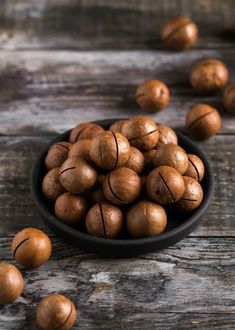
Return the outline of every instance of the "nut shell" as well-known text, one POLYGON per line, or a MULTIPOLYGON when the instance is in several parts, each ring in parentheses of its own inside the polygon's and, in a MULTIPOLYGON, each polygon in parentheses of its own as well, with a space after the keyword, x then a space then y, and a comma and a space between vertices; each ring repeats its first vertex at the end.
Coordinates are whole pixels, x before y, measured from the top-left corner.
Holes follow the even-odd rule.
POLYGON ((184 186, 184 182, 183 178, 180 173, 173 168, 168 166, 160 166, 149 173, 146 186, 149 197, 156 202, 163 205, 170 204, 175 202, 181 198, 184 192, 185 187, 184 186))
POLYGON ((190 212, 194 210, 199 207, 203 199, 203 191, 201 185, 194 179, 190 177, 184 176, 183 175, 183 179, 185 184, 185 190, 180 200, 177 201, 174 205, 175 209, 179 212, 184 213, 190 212))
POLYGON ((103 192, 106 199, 112 203, 118 205, 127 204, 133 202, 139 195, 141 191, 141 180, 137 173, 128 168, 122 167, 117 169, 116 169, 109 173, 106 177, 103 184, 103 192))
POLYGON ((36 268, 40 266, 46 262, 49 258, 51 254, 52 247, 51 242, 48 236, 40 230, 33 228, 25 228, 16 234, 12 241, 11 250, 14 257, 17 262, 25 267, 30 268, 36 268))
POLYGON ((134 147, 130 147, 130 155, 128 161, 123 166, 131 169, 137 173, 140 174, 142 173, 144 166, 144 157, 142 153, 136 148, 134 147))
POLYGON ((190 76, 190 81, 192 88, 198 92, 207 94, 212 93, 217 91, 226 85, 227 81, 228 81, 229 75, 228 71, 224 63, 218 60, 214 59, 206 59, 195 64, 192 69, 190 76))
POLYGON ((163 207, 155 203, 148 201, 144 200, 139 202, 131 207, 128 211, 126 215, 127 228, 128 232, 131 236, 135 238, 139 238, 159 235, 159 234, 163 232, 167 224, 167 218, 166 213, 163 207))
POLYGON ((187 171, 183 174, 186 176, 188 176, 194 178, 196 181, 201 182, 204 176, 205 170, 204 164, 203 163, 201 159, 197 156, 192 154, 188 154, 188 159, 189 159, 187 171))
POLYGON ((65 193, 59 196, 56 201, 55 206, 55 214, 58 219, 70 225, 75 226, 80 224, 84 218, 86 213, 88 209, 88 204, 86 200, 81 196, 75 195, 68 192, 65 192, 65 193))
POLYGON ((59 176, 60 170, 59 166, 58 168, 55 168, 49 171, 45 176, 42 183, 42 190, 45 197, 51 200, 56 200, 64 191, 64 189, 60 182, 59 176))
POLYGON ((109 204, 105 202, 101 202, 94 205, 92 207, 88 212, 86 218, 86 227, 89 234, 100 237, 111 238, 115 238, 121 232, 123 225, 123 216, 121 210, 116 206, 109 204))
POLYGON ((224 91, 223 96, 223 103, 225 108, 231 115, 235 115, 235 82, 232 82, 228 84, 224 91))
POLYGON ((161 38, 164 43, 168 48, 176 50, 181 50, 192 47, 196 42, 197 40, 198 34, 198 30, 196 25, 190 18, 183 16, 179 16, 168 21, 164 26, 161 32, 161 38))
POLYGON ((157 150, 156 149, 152 149, 150 150, 149 150, 143 153, 144 159, 144 168, 146 172, 147 172, 153 169, 154 168, 154 164, 153 163, 157 150))
POLYGON ((21 294, 23 290, 24 285, 24 281, 22 276, 20 272, 14 265, 7 263, 0 263, 0 305, 3 304, 7 304, 11 303, 17 299, 21 294))
POLYGON ((92 140, 90 151, 90 156, 93 162, 102 169, 109 170, 123 166, 128 160, 130 155, 130 145, 128 141, 125 136, 118 132, 107 131, 100 133, 97 137, 92 140))
POLYGON ((54 294, 46 297, 42 299, 37 308, 37 322, 41 329, 47 330, 58 329, 63 330, 67 330, 71 329, 77 318, 76 311, 75 307, 71 300, 64 296, 59 294, 54 294))
POLYGON ((45 159, 45 164, 47 168, 47 170, 50 170, 57 167, 60 167, 67 158, 68 156, 69 150, 70 152, 71 143, 63 141, 61 141, 51 146, 49 150, 45 159))
POLYGON ((214 108, 208 105, 204 104, 197 104, 189 110, 186 116, 186 125, 190 133, 195 139, 199 140, 203 140, 209 138, 214 135, 220 130, 221 126, 221 117, 218 111, 214 108))
POLYGON ((135 147, 143 151, 152 149, 153 148, 157 145, 159 137, 158 127, 157 125, 153 120, 146 116, 137 116, 133 117, 125 123, 123 124, 122 129, 122 133, 128 140, 131 146, 135 147))
POLYGON ((64 189, 74 194, 81 194, 95 186, 98 176, 96 171, 86 162, 82 158, 76 157, 69 157, 63 164, 60 170, 60 181, 64 189))
POLYGON ((91 147, 92 139, 83 139, 74 143, 70 149, 68 156, 69 157, 78 157, 82 158, 86 161, 91 161, 89 151, 91 147))
POLYGON ((121 134, 123 124, 129 120, 120 120, 118 121, 117 121, 113 124, 110 126, 109 130, 115 132, 120 132, 121 134))
POLYGON ((168 126, 164 125, 158 124, 159 136, 158 146, 160 144, 165 144, 172 143, 178 145, 178 139, 176 134, 174 130, 168 126))
POLYGON ((79 124, 71 131, 69 141, 70 143, 74 143, 82 139, 91 139, 98 135, 100 133, 104 131, 104 129, 100 126, 94 123, 81 123, 83 124, 79 124))
POLYGON ((162 81, 156 80, 146 80, 138 86, 136 91, 135 96, 136 101, 141 108, 146 111, 150 113, 155 113, 165 108, 169 103, 170 97, 170 93, 168 88, 162 81))
POLYGON ((180 174, 184 174, 188 167, 188 158, 186 153, 180 146, 170 143, 168 144, 163 144, 159 146, 155 155, 154 160, 153 162, 155 167, 163 166, 163 165, 172 167, 176 169, 180 174))

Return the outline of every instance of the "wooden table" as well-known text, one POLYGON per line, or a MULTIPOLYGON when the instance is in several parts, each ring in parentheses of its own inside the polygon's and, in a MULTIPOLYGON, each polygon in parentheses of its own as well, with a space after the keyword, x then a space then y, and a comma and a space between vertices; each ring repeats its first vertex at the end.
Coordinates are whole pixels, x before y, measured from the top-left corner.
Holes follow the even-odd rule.
POLYGON ((220 94, 204 97, 195 94, 189 86, 188 77, 192 64, 200 59, 211 57, 220 58, 227 64, 231 74, 231 79, 235 79, 235 25, 234 0, 182 0, 174 1, 134 0, 130 1, 120 0, 109 1, 79 0, 9 0, 0 2, 0 207, 0 261, 13 262, 10 250, 11 239, 16 232, 24 227, 33 226, 46 231, 53 240, 53 253, 49 262, 40 268, 31 271, 22 269, 26 284, 24 294, 14 304, 0 307, 0 329, 37 329, 35 322, 35 309, 41 298, 51 293, 59 292, 68 296, 74 301, 78 310, 78 321, 73 329, 219 329, 235 329, 235 194, 235 119, 224 112, 220 94), (213 167, 216 186, 213 201, 200 226, 190 235, 177 244, 165 250, 126 260, 106 260, 73 247, 57 238, 45 227, 30 195, 29 180, 31 166, 41 149, 56 135, 82 121, 135 115, 141 112, 133 101, 133 93, 137 84, 143 80, 151 77, 161 79, 171 87, 171 103, 168 109, 152 117, 158 121, 184 130, 185 112, 194 103, 203 102, 216 106, 221 112, 224 123, 219 134, 207 141, 198 144, 207 155, 213 167), (199 23, 200 39, 195 49, 183 52, 172 52, 165 49, 159 40, 159 30, 165 20, 179 14, 189 15, 199 23))

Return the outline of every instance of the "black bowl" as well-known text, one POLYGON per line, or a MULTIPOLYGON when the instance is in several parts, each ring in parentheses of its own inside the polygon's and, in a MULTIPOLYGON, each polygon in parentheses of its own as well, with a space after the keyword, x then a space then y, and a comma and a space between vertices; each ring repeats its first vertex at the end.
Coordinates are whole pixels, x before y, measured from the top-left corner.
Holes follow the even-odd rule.
MULTIPOLYGON (((46 171, 44 163, 45 157, 50 146, 55 143, 61 141, 68 140, 70 131, 67 131, 56 138, 41 152, 33 167, 31 174, 31 189, 34 200, 46 224, 50 229, 70 243, 92 252, 99 253, 107 257, 129 257, 165 248, 179 241, 185 237, 199 225, 201 218, 208 206, 212 197, 213 189, 213 177, 211 168, 206 157, 198 147, 189 139, 180 133, 177 132, 180 146, 184 148, 186 152, 198 155, 204 163, 205 167, 205 175, 202 184, 204 192, 204 198, 202 203, 199 208, 189 215, 168 214, 168 224, 165 232, 158 236, 138 239, 133 239, 122 237, 115 239, 109 239, 96 237, 75 229, 60 221, 54 215, 52 206, 43 195, 41 188, 42 181, 46 171)), ((107 128, 117 120, 114 119, 97 121, 96 123, 107 128)))

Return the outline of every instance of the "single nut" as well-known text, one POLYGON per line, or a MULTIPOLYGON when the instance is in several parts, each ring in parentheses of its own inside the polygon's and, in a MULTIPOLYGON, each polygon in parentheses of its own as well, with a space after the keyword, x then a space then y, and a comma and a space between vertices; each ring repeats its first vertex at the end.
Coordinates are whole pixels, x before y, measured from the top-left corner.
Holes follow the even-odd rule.
POLYGON ((181 198, 184 192, 185 187, 184 186, 184 182, 183 178, 180 173, 173 168, 168 166, 160 166, 149 173, 146 186, 149 197, 156 202, 160 204, 170 204, 175 202, 181 198))
POLYGON ((64 192, 64 188, 62 186, 60 182, 59 176, 60 168, 58 167, 59 168, 55 168, 49 171, 45 176, 42 183, 42 190, 45 197, 51 200, 55 200, 64 192))
POLYGON ((223 96, 223 103, 225 108, 231 115, 235 115, 235 82, 232 82, 228 84, 224 91, 223 96))
POLYGON ((50 170, 57 167, 60 167, 67 158, 71 145, 71 143, 63 141, 57 143, 52 145, 48 151, 47 155, 45 159, 45 163, 47 170, 50 170))
POLYGON ((104 131, 104 129, 100 126, 94 123, 81 123, 83 124, 79 124, 71 131, 69 141, 70 143, 74 143, 82 139, 91 139, 98 135, 100 133, 104 131))
POLYGON ((194 178, 196 181, 201 182, 204 176, 205 170, 204 164, 203 163, 201 159, 197 156, 192 154, 188 154, 188 160, 189 160, 188 164, 188 168, 186 172, 183 174, 186 176, 194 178))
POLYGON ((198 30, 196 25, 190 18, 183 16, 179 16, 168 21, 164 26, 161 32, 161 38, 164 43, 168 48, 176 50, 181 50, 192 47, 196 42, 197 40, 198 34, 198 30))
POLYGON ((158 127, 156 123, 153 120, 146 116, 137 116, 133 117, 125 123, 123 124, 122 129, 122 133, 128 140, 131 146, 135 147, 143 151, 152 149, 153 148, 157 145, 159 136, 158 127))
POLYGON ((46 262, 49 258, 51 254, 52 247, 51 242, 48 236, 40 230, 33 228, 25 228, 16 234, 12 241, 11 250, 14 258, 17 262, 25 267, 30 268, 36 268, 40 266, 46 262))
POLYGON ((87 163, 81 158, 77 157, 69 157, 63 164, 60 170, 60 181, 63 187, 68 191, 74 194, 81 194, 95 186, 98 176, 96 171, 87 163))
POLYGON ((103 131, 105 132, 100 133, 97 137, 92 140, 90 151, 90 156, 93 162, 98 166, 103 169, 110 170, 123 166, 127 161, 130 155, 130 145, 128 141, 121 133, 117 132, 107 131, 103 131))
POLYGON ((201 185, 194 179, 190 177, 184 176, 183 177, 184 182, 185 186, 185 190, 184 193, 180 199, 173 205, 176 210, 183 213, 190 212, 194 210, 199 207, 203 199, 203 191, 201 185))
POLYGON ((121 210, 116 206, 109 204, 105 202, 101 202, 94 205, 92 207, 88 212, 86 218, 86 227, 89 234, 100 237, 111 238, 115 238, 121 232, 123 225, 123 216, 121 210))
POLYGON ((128 232, 131 236, 135 238, 139 238, 159 235, 163 232, 167 224, 167 216, 165 211, 163 207, 155 203, 149 201, 143 200, 132 206, 128 211, 126 215, 127 227, 128 232))
POLYGON ((190 81, 192 88, 198 92, 207 94, 212 93, 217 91, 226 85, 227 81, 228 81, 229 75, 228 71, 224 63, 218 60, 214 59, 206 59, 195 64, 192 69, 190 76, 190 81))
POLYGON ((74 143, 71 148, 68 155, 69 159, 71 157, 78 157, 82 158, 86 161, 89 162, 91 161, 89 151, 91 147, 92 141, 92 139, 83 139, 74 143))
POLYGON ((114 132, 118 132, 121 133, 123 124, 129 120, 119 120, 117 121, 109 127, 109 130, 114 132))
POLYGON ((22 276, 20 272, 14 265, 7 263, 0 263, 0 305, 12 303, 14 301, 20 296, 23 290, 24 285, 24 281, 22 276))
POLYGON ((122 167, 117 169, 116 169, 109 173, 106 177, 103 184, 103 192, 106 199, 112 203, 118 205, 127 204, 133 202, 139 195, 141 191, 141 180, 137 173, 128 168, 122 167))
POLYGON ((168 88, 162 81, 156 80, 145 80, 145 81, 141 83, 138 87, 136 91, 135 96, 136 101, 140 107, 141 108, 146 111, 150 113, 155 113, 165 108, 169 103, 170 97, 170 93, 168 88))
POLYGON ((141 174, 143 170, 144 166, 144 157, 142 153, 136 148, 134 147, 130 147, 130 155, 128 160, 124 165, 124 167, 129 168, 136 172, 136 173, 141 174))
POLYGON ((153 163, 155 167, 163 166, 163 165, 172 167, 176 169, 180 174, 184 174, 188 167, 188 158, 186 152, 179 146, 172 143, 168 143, 170 144, 163 144, 159 146, 156 153, 154 158, 153 163))
POLYGON ((75 226, 80 225, 82 221, 85 217, 85 215, 88 209, 88 204, 86 200, 81 196, 75 195, 68 192, 65 192, 65 193, 59 196, 56 201, 55 206, 55 214, 58 219, 70 225, 75 226))
POLYGON ((214 108, 208 105, 204 104, 197 104, 189 110, 186 116, 186 125, 190 133, 195 139, 202 140, 206 139, 214 135, 220 130, 221 126, 221 117, 218 111, 214 108))
POLYGON ((172 143, 178 145, 178 139, 176 134, 174 130, 168 126, 164 125, 158 124, 159 136, 158 146, 160 144, 165 144, 172 143))
POLYGON ((41 329, 47 330, 58 329, 63 330, 67 330, 71 329, 77 318, 76 311, 75 307, 71 300, 64 296, 59 294, 54 294, 46 297, 42 299, 37 308, 37 322, 41 329))

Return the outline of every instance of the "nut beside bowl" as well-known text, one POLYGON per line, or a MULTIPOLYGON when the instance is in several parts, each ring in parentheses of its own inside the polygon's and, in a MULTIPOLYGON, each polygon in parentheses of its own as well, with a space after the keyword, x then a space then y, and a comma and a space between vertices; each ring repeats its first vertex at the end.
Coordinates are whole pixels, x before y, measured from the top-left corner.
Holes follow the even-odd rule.
MULTIPOLYGON (((205 175, 201 183, 204 191, 204 198, 200 207, 190 214, 182 215, 169 213, 167 226, 164 232, 158 236, 143 238, 132 239, 122 234, 115 239, 111 239, 93 236, 78 230, 62 222, 55 217, 51 204, 44 196, 41 187, 43 178, 46 172, 45 159, 49 147, 59 141, 68 141, 71 130, 60 135, 49 144, 40 154, 33 167, 31 174, 31 189, 34 200, 47 226, 51 228, 54 232, 72 244, 92 252, 99 253, 107 257, 129 257, 165 248, 179 241, 190 233, 193 229, 197 227, 203 214, 206 210, 212 197, 213 189, 213 180, 212 171, 207 159, 198 147, 189 139, 183 135, 177 132, 180 147, 185 149, 188 154, 195 154, 201 158, 205 166, 205 175)), ((109 119, 95 122, 101 126, 107 128, 118 120, 114 119, 109 119)))

